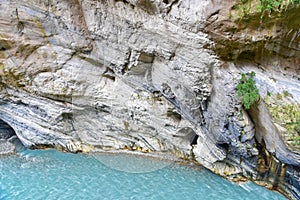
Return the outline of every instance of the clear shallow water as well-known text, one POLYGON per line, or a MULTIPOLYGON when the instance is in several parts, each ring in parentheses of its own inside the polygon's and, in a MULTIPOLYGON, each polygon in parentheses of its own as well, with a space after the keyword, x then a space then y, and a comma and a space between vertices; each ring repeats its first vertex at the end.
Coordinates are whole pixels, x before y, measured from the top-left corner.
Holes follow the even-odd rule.
MULTIPOLYGON (((202 168, 195 169, 184 166, 139 157, 124 155, 102 155, 95 156, 76 154, 66 154, 54 150, 36 151, 27 150, 22 152, 17 156, 6 157, 0 158, 0 200, 7 200, 40 199, 66 199, 70 200, 103 199, 177 199, 181 200, 190 199, 207 200, 205 199, 219 200, 250 200, 257 199, 275 200, 286 199, 278 193, 272 192, 251 182, 238 185, 227 181, 202 168), (152 172, 143 173, 132 173, 124 172, 134 164, 138 161, 143 167, 148 166, 147 170, 152 172), (124 162, 129 163, 124 171, 119 171, 117 164, 123 166, 124 162), (158 168, 154 171, 149 170, 151 167, 158 168)), ((131 168, 138 172, 137 168, 131 168)))

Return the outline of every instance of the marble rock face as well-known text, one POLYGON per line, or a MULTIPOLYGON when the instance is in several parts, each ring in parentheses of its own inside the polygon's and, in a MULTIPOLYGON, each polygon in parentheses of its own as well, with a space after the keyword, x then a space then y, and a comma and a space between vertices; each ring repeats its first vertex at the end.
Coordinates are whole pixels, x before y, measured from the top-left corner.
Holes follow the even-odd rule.
POLYGON ((5 140, 0 140, 0 157, 1 155, 14 154, 15 152, 15 146, 11 143, 5 140))
POLYGON ((255 80, 263 99, 270 90, 274 95, 287 90, 295 98, 289 98, 284 101, 299 105, 299 67, 285 68, 288 63, 290 67, 299 62, 299 41, 296 36, 289 43, 283 42, 291 38, 286 36, 288 28, 276 33, 277 38, 271 39, 265 44, 266 38, 260 37, 249 27, 239 26, 228 19, 228 13, 235 1, 183 0, 156 1, 148 0, 109 0, 105 1, 91 0, 55 0, 47 1, 7 0, 0 2, 0 71, 1 79, 0 118, 12 127, 20 141, 27 147, 51 147, 72 152, 134 149, 146 152, 170 152, 180 157, 195 160, 213 171, 222 175, 236 174, 251 177, 257 176, 257 167, 261 154, 260 144, 281 162, 299 167, 299 153, 290 150, 281 139, 281 129, 277 126, 263 101, 250 111, 244 110, 235 88, 242 73, 253 71, 257 74, 255 80), (271 54, 260 53, 273 48, 277 49, 271 54), (284 48, 290 51, 288 60, 283 52, 284 48), (247 45, 251 40, 255 45, 247 45), (285 76, 281 73, 285 69, 285 76), (283 46, 275 48, 279 44, 283 46))

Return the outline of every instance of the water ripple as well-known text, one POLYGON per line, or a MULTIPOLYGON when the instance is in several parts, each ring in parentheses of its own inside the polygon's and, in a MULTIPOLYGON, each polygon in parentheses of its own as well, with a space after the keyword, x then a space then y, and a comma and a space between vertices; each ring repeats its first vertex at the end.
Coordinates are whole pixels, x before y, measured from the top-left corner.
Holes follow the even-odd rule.
POLYGON ((250 182, 239 185, 229 182, 217 176, 202 168, 194 169, 169 163, 155 163, 161 161, 156 161, 143 158, 125 155, 113 156, 102 155, 102 159, 110 160, 110 163, 114 163, 114 167, 102 164, 99 159, 92 156, 76 154, 64 154, 53 150, 41 151, 33 151, 27 150, 15 156, 0 158, 0 200, 47 199, 89 200, 108 199, 145 199, 149 200, 178 199, 203 199, 226 200, 239 199, 244 200, 251 199, 267 200, 271 199, 278 200, 285 199, 282 195, 270 191, 254 184, 250 182), (143 166, 147 167, 147 173, 129 173, 123 170, 125 165, 128 169, 134 162, 134 165, 140 164, 138 170, 143 166))

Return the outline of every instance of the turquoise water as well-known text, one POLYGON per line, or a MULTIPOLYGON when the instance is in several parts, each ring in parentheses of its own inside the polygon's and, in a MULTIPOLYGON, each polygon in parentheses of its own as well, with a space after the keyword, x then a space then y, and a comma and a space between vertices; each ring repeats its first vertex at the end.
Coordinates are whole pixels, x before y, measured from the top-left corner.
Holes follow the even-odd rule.
POLYGON ((27 150, 20 153, 16 156, 4 157, 0 158, 0 200, 49 199, 66 199, 70 200, 103 199, 168 199, 194 199, 203 200, 208 199, 219 200, 233 200, 237 199, 246 200, 260 199, 273 200, 286 199, 278 193, 272 192, 251 182, 238 185, 227 181, 202 168, 193 168, 173 163, 164 162, 152 159, 125 155, 99 155, 95 156, 89 155, 63 153, 53 150, 27 150), (146 173, 142 173, 137 166, 132 168, 130 165, 138 165, 145 169, 146 173), (140 173, 128 173, 127 171, 135 172, 140 173), (157 169, 152 172, 151 169, 157 169), (124 168, 119 166, 127 166, 124 168))

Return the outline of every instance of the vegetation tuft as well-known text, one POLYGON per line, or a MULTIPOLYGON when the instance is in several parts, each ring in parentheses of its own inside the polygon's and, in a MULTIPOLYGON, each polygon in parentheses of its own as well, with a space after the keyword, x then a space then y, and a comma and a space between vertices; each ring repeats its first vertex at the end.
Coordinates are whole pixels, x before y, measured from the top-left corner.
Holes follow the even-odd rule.
POLYGON ((251 105, 257 101, 259 100, 259 92, 255 84, 254 78, 256 74, 254 73, 256 72, 250 72, 252 73, 243 74, 237 87, 236 86, 238 96, 241 97, 242 103, 244 107, 246 110, 250 109, 251 105))
POLYGON ((269 11, 277 9, 281 4, 282 2, 282 0, 261 0, 261 5, 259 6, 259 10, 262 11, 269 11))
POLYGON ((295 128, 295 130, 298 134, 300 137, 300 121, 299 119, 296 123, 295 128))

